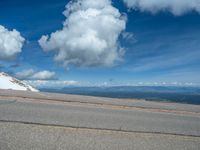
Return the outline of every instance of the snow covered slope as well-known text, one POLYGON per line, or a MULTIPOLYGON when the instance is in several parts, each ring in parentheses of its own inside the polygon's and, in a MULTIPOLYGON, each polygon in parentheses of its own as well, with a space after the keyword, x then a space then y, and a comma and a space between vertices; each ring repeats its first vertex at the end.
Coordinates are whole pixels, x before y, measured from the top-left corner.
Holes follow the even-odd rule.
POLYGON ((0 89, 6 89, 19 90, 28 91, 32 91, 37 92, 38 90, 32 87, 24 82, 21 81, 16 79, 17 78, 14 78, 5 73, 1 72, 0 73, 0 89))

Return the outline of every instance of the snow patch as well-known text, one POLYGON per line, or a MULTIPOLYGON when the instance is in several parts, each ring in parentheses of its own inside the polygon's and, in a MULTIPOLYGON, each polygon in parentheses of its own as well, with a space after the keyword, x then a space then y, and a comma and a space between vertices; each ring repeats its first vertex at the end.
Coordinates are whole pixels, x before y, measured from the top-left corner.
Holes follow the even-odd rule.
POLYGON ((10 76, 7 74, 3 72, 0 72, 0 89, 8 89, 15 90, 30 91, 37 92, 39 91, 26 83, 15 78, 10 76))

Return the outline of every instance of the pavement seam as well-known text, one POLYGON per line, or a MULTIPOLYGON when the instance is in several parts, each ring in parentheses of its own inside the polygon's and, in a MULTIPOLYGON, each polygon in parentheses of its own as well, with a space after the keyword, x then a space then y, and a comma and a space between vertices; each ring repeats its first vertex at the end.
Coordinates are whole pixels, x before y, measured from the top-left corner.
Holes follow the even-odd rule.
POLYGON ((200 138, 200 134, 199 136, 197 135, 182 134, 174 133, 157 132, 140 131, 127 130, 119 129, 121 130, 117 129, 113 129, 99 128, 82 127, 67 126, 63 125, 50 124, 42 123, 37 123, 22 121, 16 121, 4 120, 0 120, 0 123, 15 123, 27 125, 36 125, 50 127, 60 127, 64 128, 79 129, 91 130, 106 131, 118 132, 125 133, 130 133, 147 134, 164 135, 178 136, 181 137, 191 137, 200 138))

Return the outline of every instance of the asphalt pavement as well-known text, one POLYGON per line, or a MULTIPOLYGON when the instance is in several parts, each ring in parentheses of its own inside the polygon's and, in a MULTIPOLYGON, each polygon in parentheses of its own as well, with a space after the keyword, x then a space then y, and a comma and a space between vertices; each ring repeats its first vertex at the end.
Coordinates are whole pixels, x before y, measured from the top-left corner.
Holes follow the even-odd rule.
POLYGON ((191 149, 200 150, 200 106, 183 104, 150 102, 138 100, 112 99, 89 97, 70 95, 64 95, 45 93, 30 93, 16 92, 0 91, 0 147, 6 150, 15 149, 67 149, 88 149, 124 149, 124 150, 133 148, 138 150, 147 149, 191 149), (58 139, 53 144, 52 141, 58 139), (23 140, 27 139, 27 143, 23 140), (51 146, 55 144, 55 148, 51 146))

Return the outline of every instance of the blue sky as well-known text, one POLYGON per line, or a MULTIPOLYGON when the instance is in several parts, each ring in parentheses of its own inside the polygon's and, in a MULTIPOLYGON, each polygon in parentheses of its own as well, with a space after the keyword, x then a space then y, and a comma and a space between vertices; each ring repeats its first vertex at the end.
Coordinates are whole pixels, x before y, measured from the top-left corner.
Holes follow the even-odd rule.
MULTIPOLYGON (((62 13, 65 9, 65 5, 70 1, 64 0, 45 0, 41 1, 33 0, 0 0, 0 24, 9 30, 15 29, 21 33, 21 35, 25 40, 22 50, 15 58, 10 60, 0 59, 1 70, 15 75, 21 72, 32 69, 33 72, 40 72, 44 70, 55 73, 52 78, 48 78, 47 80, 57 81, 76 81, 80 85, 131 85, 174 84, 178 83, 200 85, 200 13, 194 10, 189 11, 178 15, 168 11, 158 11, 155 13, 138 9, 134 9, 128 8, 122 1, 116 0, 112 0, 112 6, 119 10, 122 15, 126 14, 127 17, 125 30, 120 33, 117 43, 124 49, 125 53, 120 61, 110 66, 105 65, 83 66, 73 64, 65 65, 54 61, 55 51, 45 51, 38 42, 42 35, 49 35, 57 30, 61 30, 63 26, 62 23, 67 19, 62 13)), ((30 79, 33 83, 38 77, 30 79)))

